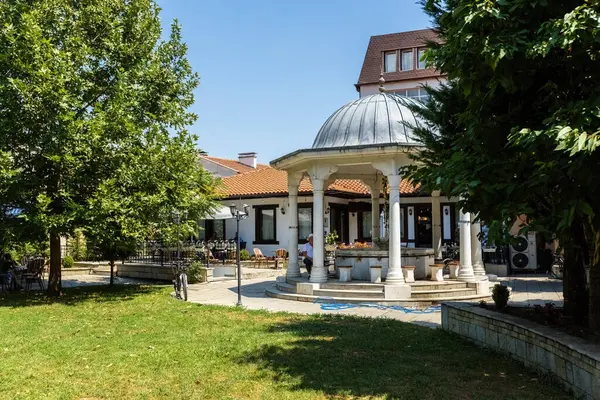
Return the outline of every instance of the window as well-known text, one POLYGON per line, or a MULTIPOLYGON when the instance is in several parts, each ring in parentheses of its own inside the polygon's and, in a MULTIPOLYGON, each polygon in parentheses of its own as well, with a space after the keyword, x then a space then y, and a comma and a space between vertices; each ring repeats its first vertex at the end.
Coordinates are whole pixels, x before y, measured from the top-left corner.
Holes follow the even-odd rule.
POLYGON ((276 240, 276 217, 278 206, 276 205, 269 205, 267 206, 255 206, 255 239, 254 244, 279 244, 276 240))
POLYGON ((298 213, 298 237, 300 242, 305 241, 312 232, 313 224, 312 218, 313 210, 311 204, 299 204, 298 213))
POLYGON ((358 223, 359 227, 358 238, 359 241, 372 241, 372 236, 371 232, 372 230, 372 211, 363 211, 358 213, 358 223))
POLYGON ((401 236, 401 240, 406 240, 405 229, 405 207, 401 207, 400 214, 400 224, 401 236))
POLYGON ((397 56, 397 52, 395 51, 391 51, 389 52, 385 52, 384 55, 384 71, 387 73, 396 72, 397 56))
POLYGON ((426 102, 429 98, 429 96, 425 90, 426 89, 420 88, 415 89, 400 90, 396 91, 396 93, 402 96, 404 96, 409 97, 422 102, 426 102))
POLYGON ((401 70, 404 71, 412 70, 413 68, 413 51, 412 49, 410 50, 406 50, 402 51, 402 59, 401 70))
POLYGON ((427 67, 425 60, 423 60, 426 48, 420 48, 417 50, 418 60, 418 66, 417 64, 418 69, 426 69, 427 67))
POLYGON ((198 239, 203 241, 208 240, 225 240, 226 235, 225 224, 225 220, 205 220, 200 222, 200 228, 198 234, 198 239))

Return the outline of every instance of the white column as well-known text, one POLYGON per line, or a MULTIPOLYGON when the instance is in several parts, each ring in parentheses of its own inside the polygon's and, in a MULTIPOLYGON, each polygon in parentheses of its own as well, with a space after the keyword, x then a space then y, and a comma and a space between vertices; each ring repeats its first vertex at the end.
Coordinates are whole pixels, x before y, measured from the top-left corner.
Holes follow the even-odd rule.
POLYGON ((479 235, 481 231, 481 226, 480 222, 473 222, 474 218, 472 216, 471 233, 471 249, 473 270, 475 276, 486 276, 486 273, 484 264, 483 259, 481 242, 479 238, 479 235))
POLYGON ((432 239, 434 254, 434 259, 442 259, 442 242, 441 215, 440 194, 439 190, 432 193, 432 239))
POLYGON ((464 281, 473 281, 475 280, 471 257, 471 217, 469 212, 465 212, 461 209, 459 214, 460 232, 460 266, 458 274, 458 279, 464 281))
POLYGON ((389 175, 388 179, 390 195, 389 204, 390 209, 389 212, 390 217, 389 228, 389 264, 386 281, 387 285, 402 285, 405 283, 401 267, 401 239, 400 216, 400 193, 399 188, 401 180, 401 175, 389 175))
POLYGON ((327 273, 324 266, 324 194, 325 180, 312 178, 311 180, 313 187, 313 264, 311 274, 310 282, 315 283, 322 283, 327 281, 327 273))
POLYGON ((300 267, 298 263, 298 189, 298 185, 293 182, 288 181, 288 190, 289 194, 287 216, 288 214, 289 224, 288 251, 289 255, 287 271, 287 278, 293 278, 301 276, 300 267))
POLYGON ((375 187, 375 185, 371 187, 371 211, 372 215, 371 232, 372 241, 374 241, 380 237, 380 189, 375 187))

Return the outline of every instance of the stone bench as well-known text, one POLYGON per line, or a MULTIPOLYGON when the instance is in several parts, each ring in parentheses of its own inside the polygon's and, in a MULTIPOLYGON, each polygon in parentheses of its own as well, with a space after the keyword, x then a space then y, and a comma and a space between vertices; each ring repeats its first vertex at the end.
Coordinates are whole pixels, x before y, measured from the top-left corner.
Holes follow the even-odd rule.
POLYGON ((378 265, 374 265, 370 266, 370 278, 372 283, 381 283, 382 275, 382 266, 378 265))
POLYGON ((351 273, 352 271, 352 266, 351 266, 345 265, 347 266, 336 266, 339 270, 339 282, 350 282, 352 279, 351 273))
POLYGON ((458 274, 459 268, 460 266, 458 262, 454 261, 455 262, 451 262, 448 264, 450 272, 450 278, 452 279, 456 279, 458 278, 458 274))
POLYGON ((413 283, 415 282, 414 271, 416 267, 414 266, 403 266, 402 269, 403 274, 405 282, 408 283, 413 283))
POLYGON ((430 266, 431 272, 431 280, 434 281, 443 281, 443 271, 444 265, 442 264, 434 264, 430 266))

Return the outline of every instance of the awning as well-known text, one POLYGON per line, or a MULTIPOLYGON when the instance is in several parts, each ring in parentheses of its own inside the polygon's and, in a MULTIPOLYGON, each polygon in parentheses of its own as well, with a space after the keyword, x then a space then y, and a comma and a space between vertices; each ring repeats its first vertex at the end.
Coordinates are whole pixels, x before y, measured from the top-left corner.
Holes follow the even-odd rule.
POLYGON ((211 215, 204 218, 206 220, 219 220, 232 219, 234 218, 229 207, 227 206, 222 206, 218 208, 217 208, 215 212, 211 215))

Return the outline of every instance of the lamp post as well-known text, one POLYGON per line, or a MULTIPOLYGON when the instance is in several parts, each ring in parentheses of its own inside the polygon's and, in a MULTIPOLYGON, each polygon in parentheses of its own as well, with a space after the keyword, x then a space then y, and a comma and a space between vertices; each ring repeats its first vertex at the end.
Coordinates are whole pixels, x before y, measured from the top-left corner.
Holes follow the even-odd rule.
POLYGON ((171 212, 173 220, 177 225, 177 264, 178 266, 181 258, 180 233, 181 221, 181 219, 182 215, 184 219, 187 219, 188 215, 187 210, 182 213, 179 211, 175 210, 171 212))
POLYGON ((239 228, 240 220, 245 220, 248 216, 248 206, 244 204, 243 206, 243 210, 238 210, 236 205, 232 204, 230 207, 230 211, 232 215, 236 220, 236 257, 237 267, 238 289, 238 298, 236 306, 242 306, 241 289, 241 279, 242 273, 241 273, 240 250, 240 239, 239 228))

